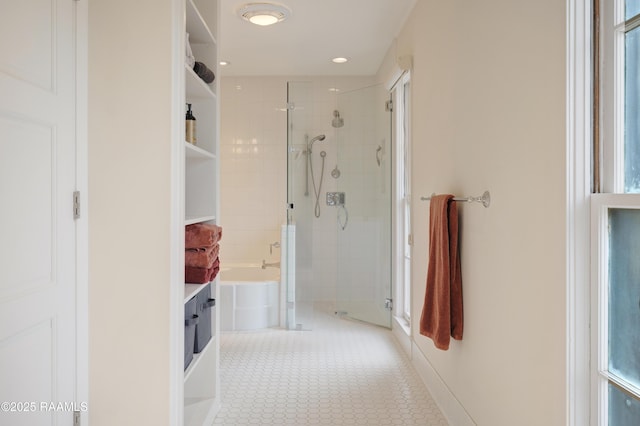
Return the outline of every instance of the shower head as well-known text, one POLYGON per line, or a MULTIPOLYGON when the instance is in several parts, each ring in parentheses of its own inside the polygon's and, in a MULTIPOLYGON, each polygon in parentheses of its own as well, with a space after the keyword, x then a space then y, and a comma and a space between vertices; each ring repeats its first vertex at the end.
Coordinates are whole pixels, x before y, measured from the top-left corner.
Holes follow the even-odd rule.
POLYGON ((334 118, 333 118, 332 122, 332 126, 335 128, 338 128, 344 126, 344 119, 340 117, 340 114, 338 110, 334 110, 333 113, 334 118))

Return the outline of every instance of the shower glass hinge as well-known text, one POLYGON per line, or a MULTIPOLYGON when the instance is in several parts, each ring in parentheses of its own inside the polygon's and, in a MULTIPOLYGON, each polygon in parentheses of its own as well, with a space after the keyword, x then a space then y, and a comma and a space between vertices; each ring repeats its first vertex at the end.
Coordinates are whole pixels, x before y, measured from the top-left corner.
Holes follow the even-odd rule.
POLYGON ((393 306, 393 303, 391 298, 386 298, 385 301, 384 307, 388 310, 392 310, 393 306))
POLYGON ((80 192, 78 191, 74 191, 73 194, 73 219, 79 219, 80 217, 80 192))
POLYGON ((391 100, 389 100, 385 102, 385 111, 388 112, 392 112, 393 110, 393 101, 391 100))
POLYGON ((287 109, 292 111, 295 110, 295 103, 293 102, 287 102, 287 109))

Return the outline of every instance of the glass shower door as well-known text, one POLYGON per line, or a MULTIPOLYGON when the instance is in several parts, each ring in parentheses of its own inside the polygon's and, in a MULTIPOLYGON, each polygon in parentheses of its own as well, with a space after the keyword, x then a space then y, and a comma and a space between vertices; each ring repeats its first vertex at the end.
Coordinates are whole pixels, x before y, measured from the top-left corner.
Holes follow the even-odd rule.
POLYGON ((391 133, 391 112, 387 110, 387 102, 391 97, 382 84, 338 94, 338 109, 345 123, 336 129, 338 153, 341 175, 337 182, 339 192, 345 192, 344 206, 336 209, 338 215, 337 240, 337 311, 352 318, 391 328, 391 133))

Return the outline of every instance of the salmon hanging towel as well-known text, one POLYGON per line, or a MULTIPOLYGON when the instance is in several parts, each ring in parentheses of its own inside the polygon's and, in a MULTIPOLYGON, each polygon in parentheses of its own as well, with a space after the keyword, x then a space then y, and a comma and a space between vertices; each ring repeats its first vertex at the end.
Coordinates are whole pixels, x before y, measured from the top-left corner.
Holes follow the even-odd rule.
POLYGON ((433 195, 430 202, 429 243, 429 255, 425 299, 420 322, 420 334, 430 337, 438 349, 445 350, 449 349, 450 337, 462 341, 463 327, 462 283, 458 239, 458 215, 456 203, 452 199, 454 195, 433 195))

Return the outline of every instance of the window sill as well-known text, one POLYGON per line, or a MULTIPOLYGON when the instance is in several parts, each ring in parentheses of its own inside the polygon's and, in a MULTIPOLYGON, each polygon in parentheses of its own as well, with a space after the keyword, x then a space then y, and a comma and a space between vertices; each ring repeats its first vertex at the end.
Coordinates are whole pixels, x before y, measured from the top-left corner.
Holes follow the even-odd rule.
POLYGON ((402 330, 407 336, 411 336, 411 328, 409 323, 402 317, 395 316, 393 317, 394 325, 398 328, 402 330))

